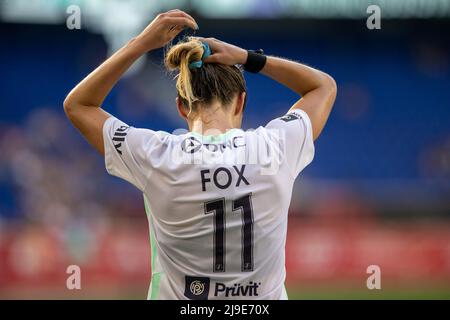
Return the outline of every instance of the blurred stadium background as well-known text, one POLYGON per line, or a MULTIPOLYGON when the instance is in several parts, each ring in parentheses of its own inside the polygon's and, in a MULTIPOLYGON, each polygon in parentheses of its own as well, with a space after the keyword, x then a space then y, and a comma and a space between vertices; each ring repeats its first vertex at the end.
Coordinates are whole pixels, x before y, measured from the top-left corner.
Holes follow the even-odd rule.
MULTIPOLYGON (((199 21, 198 35, 211 36, 248 48, 264 48, 266 53, 298 60, 326 71, 336 78, 339 89, 336 104, 327 126, 317 143, 315 160, 298 179, 292 201, 287 244, 287 285, 291 299, 340 298, 450 298, 450 41, 450 0, 353 1, 349 0, 216 0, 126 1, 0 0, 0 298, 66 298, 145 299, 150 279, 150 249, 147 223, 141 194, 126 183, 107 175, 102 160, 72 128, 63 113, 62 102, 69 90, 112 52, 141 30, 158 12, 174 8, 185 9, 199 21), (66 290, 66 266, 77 264, 82 268, 82 290, 66 290), (381 266, 382 290, 368 290, 366 268, 372 264, 381 266), (372 3, 381 7, 381 30, 367 30, 366 9, 372 3), (67 9, 73 3, 81 9, 81 31, 66 28, 67 9)), ((107 110, 132 125, 171 131, 185 126, 176 114, 174 81, 163 70, 161 49, 140 60, 114 90, 105 104, 107 110)), ((296 99, 296 95, 261 75, 247 75, 249 98, 244 127, 254 128, 285 112, 296 99)))

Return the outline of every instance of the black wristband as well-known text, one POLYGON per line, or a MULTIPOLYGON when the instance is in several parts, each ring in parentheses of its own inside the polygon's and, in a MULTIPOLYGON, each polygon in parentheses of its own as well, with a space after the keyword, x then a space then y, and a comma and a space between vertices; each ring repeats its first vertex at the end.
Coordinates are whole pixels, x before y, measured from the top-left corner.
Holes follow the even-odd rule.
POLYGON ((263 49, 258 49, 260 50, 247 50, 248 54, 247 60, 245 64, 243 65, 244 69, 245 70, 252 73, 257 73, 261 71, 265 65, 266 63, 267 58, 264 54, 263 49))

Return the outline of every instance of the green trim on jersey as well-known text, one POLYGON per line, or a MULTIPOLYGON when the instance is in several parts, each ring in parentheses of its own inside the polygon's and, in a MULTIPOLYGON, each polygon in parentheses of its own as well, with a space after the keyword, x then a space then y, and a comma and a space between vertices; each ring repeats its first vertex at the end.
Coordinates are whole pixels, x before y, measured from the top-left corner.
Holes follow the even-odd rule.
POLYGON ((158 272, 153 274, 152 273, 151 287, 149 300, 157 300, 159 295, 160 289, 160 285, 161 277, 163 274, 162 272, 158 272))
POLYGON ((241 129, 235 128, 231 128, 233 129, 228 130, 224 133, 216 135, 203 135, 199 133, 191 131, 190 133, 201 139, 203 143, 216 143, 221 142, 225 140, 230 136, 231 136, 233 132, 234 132, 241 129))
POLYGON ((158 299, 160 288, 161 276, 165 273, 161 272, 154 272, 155 261, 157 257, 156 244, 156 240, 153 231, 153 224, 151 218, 151 212, 147 197, 146 197, 144 193, 144 203, 145 209, 150 225, 149 231, 150 231, 151 258, 152 277, 151 278, 150 289, 148 293, 147 299, 154 300, 158 299))

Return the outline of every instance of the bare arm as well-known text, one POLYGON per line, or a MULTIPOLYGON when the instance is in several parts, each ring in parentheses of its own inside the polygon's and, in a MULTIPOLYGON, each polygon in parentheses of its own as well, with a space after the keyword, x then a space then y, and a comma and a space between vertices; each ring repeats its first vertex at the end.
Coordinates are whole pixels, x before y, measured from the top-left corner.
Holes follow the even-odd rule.
POLYGON ((138 36, 130 41, 90 74, 73 89, 66 98, 64 102, 64 109, 69 119, 94 148, 98 150, 101 154, 104 154, 103 134, 102 132, 104 123, 110 115, 101 108, 102 103, 115 84, 131 65, 142 55, 148 51, 162 47, 176 36, 186 26, 194 29, 198 28, 194 19, 187 14, 179 10, 172 10, 165 13, 158 15, 146 29, 138 36))
POLYGON ((302 96, 290 109, 302 109, 307 113, 312 122, 313 134, 314 140, 317 139, 325 125, 335 100, 337 91, 336 83, 332 77, 320 71, 299 63, 275 57, 268 57, 267 62, 261 72, 267 76, 284 85, 292 90, 302 96))
MULTIPOLYGON (((328 118, 335 100, 337 89, 334 79, 330 76, 320 71, 299 63, 284 59, 275 57, 267 57, 267 63, 260 72, 289 88, 303 97, 297 101, 290 109, 301 109, 305 111, 311 120, 313 129, 313 138, 317 139, 321 132, 328 118)), ((240 64, 244 64, 247 59, 247 51, 238 47, 218 40, 213 38, 199 38, 203 41, 207 41, 214 53, 204 61, 208 63, 221 63, 229 65, 240 64)))
POLYGON ((103 136, 102 132, 103 124, 110 115, 101 108, 103 102, 107 95, 123 74, 140 55, 141 50, 134 39, 118 51, 88 76, 75 87, 69 94, 64 102, 64 109, 68 118, 71 122, 81 133, 95 149, 104 154, 103 136))

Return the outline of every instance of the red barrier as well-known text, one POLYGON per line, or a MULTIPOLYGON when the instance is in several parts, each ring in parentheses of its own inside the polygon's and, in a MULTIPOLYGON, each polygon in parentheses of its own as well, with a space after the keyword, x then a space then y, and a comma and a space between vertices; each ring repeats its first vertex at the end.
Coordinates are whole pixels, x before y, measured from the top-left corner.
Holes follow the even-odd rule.
MULTIPOLYGON (((369 265, 380 265, 383 278, 404 282, 415 280, 427 281, 440 280, 450 283, 450 225, 402 225, 385 226, 378 224, 329 225, 303 222, 291 219, 288 233, 286 254, 287 262, 287 281, 289 285, 310 281, 318 282, 334 280, 353 281, 367 278, 366 270, 369 265)), ((133 224, 102 230, 70 230, 62 233, 30 226, 22 226, 2 232, 0 236, 0 291, 18 286, 26 287, 55 286, 65 288, 67 266, 74 264, 81 267, 84 286, 121 285, 136 285, 147 286, 150 279, 150 247, 147 227, 133 224)))
POLYGON ((288 282, 295 282, 309 280, 317 281, 324 280, 346 280, 367 278, 366 268, 371 265, 376 265, 380 267, 383 279, 389 279, 404 282, 417 280, 426 281, 443 279, 450 280, 450 227, 446 225, 414 225, 410 224, 386 225, 330 225, 310 224, 294 222, 290 224, 287 243, 286 255, 288 274, 288 282))

